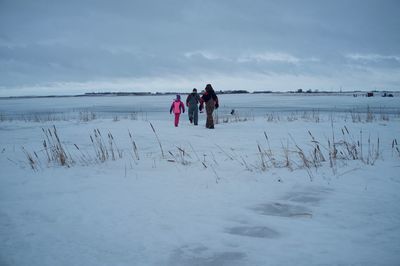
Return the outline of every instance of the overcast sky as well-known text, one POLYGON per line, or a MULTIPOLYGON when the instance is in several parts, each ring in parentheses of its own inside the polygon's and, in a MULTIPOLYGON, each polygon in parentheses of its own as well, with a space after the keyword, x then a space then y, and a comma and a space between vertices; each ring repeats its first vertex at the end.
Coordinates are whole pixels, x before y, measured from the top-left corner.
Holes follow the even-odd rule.
POLYGON ((236 89, 284 91, 301 89, 340 90, 400 89, 400 0, 317 0, 313 1, 287 0, 211 0, 135 1, 35 0, 0 0, 0 96, 22 95, 72 94, 96 91, 188 91, 195 87, 202 89, 209 82, 218 90, 236 89))

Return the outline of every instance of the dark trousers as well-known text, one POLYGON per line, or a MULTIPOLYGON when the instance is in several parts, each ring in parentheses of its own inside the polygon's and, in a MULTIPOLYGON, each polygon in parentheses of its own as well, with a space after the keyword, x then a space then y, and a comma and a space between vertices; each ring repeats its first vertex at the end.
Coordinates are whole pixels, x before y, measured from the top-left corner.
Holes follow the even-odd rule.
POLYGON ((194 125, 198 125, 198 106, 196 105, 192 106, 192 105, 187 109, 189 109, 188 112, 189 120, 194 122, 194 125))

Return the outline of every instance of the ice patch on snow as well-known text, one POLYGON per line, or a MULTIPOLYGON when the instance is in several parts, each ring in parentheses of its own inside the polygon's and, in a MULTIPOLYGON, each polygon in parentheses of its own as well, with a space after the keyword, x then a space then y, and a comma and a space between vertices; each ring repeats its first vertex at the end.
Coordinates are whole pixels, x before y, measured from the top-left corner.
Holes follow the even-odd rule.
POLYGON ((273 216, 288 217, 312 216, 311 210, 307 208, 302 206, 276 202, 272 202, 272 203, 261 204, 253 208, 252 209, 256 211, 258 214, 273 216))
POLYGON ((232 251, 214 252, 202 245, 196 245, 192 246, 188 245, 184 245, 173 252, 171 256, 169 265, 177 266, 190 265, 194 266, 198 265, 205 266, 243 265, 243 260, 246 256, 246 253, 232 251))
POLYGON ((279 236, 280 234, 276 231, 267 227, 263 226, 239 226, 237 227, 233 227, 226 230, 227 233, 236 235, 252 237, 261 238, 275 238, 279 236))

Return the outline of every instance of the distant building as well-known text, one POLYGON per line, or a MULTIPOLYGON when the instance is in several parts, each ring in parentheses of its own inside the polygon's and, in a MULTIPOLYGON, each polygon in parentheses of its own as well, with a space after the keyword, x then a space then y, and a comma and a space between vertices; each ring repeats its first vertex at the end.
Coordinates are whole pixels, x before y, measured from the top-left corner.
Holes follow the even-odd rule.
POLYGON ((382 96, 383 97, 393 97, 393 94, 385 92, 384 92, 382 96))

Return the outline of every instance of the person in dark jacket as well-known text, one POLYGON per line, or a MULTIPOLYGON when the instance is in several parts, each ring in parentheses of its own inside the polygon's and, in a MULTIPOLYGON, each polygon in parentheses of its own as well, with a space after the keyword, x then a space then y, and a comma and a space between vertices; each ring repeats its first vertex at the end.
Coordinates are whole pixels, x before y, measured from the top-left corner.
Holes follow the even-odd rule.
POLYGON ((212 84, 207 84, 205 88, 205 92, 204 93, 200 98, 200 104, 199 109, 201 112, 204 107, 205 102, 207 118, 206 124, 206 128, 213 129, 214 129, 213 112, 215 108, 216 110, 219 106, 218 98, 214 90, 211 85, 212 84))
POLYGON ((186 105, 188 108, 188 114, 190 122, 190 123, 194 123, 194 125, 198 125, 198 104, 200 101, 200 97, 197 92, 197 90, 195 87, 192 92, 187 97, 186 101, 186 105))

